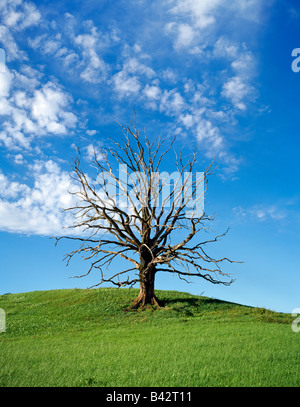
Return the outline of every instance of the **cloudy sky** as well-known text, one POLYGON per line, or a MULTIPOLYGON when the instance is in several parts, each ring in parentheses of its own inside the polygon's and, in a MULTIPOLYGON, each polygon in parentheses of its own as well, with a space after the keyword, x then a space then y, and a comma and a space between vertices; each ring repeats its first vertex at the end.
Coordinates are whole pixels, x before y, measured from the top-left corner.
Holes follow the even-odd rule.
POLYGON ((177 279, 158 275, 156 288, 186 291, 250 305, 288 312, 300 306, 300 288, 299 235, 300 226, 299 159, 299 112, 300 74, 292 69, 292 51, 300 46, 300 7, 296 1, 268 0, 117 0, 53 0, 1 0, 0 7, 0 201, 1 276, 0 293, 78 287, 86 287, 97 282, 97 274, 85 279, 69 279, 74 275, 83 273, 87 266, 80 260, 66 268, 62 258, 69 248, 66 242, 56 248, 49 237, 62 234, 69 221, 60 209, 70 205, 74 182, 70 177, 70 164, 76 155, 75 146, 80 146, 83 161, 87 166, 94 148, 101 148, 109 143, 109 138, 122 139, 122 134, 116 122, 133 123, 133 107, 136 111, 137 126, 152 138, 160 134, 167 139, 177 134, 176 148, 184 147, 187 151, 197 145, 201 152, 201 172, 214 158, 219 167, 207 185, 206 210, 216 214, 215 231, 220 233, 229 226, 231 232, 212 249, 214 254, 225 255, 245 263, 226 267, 236 280, 231 287, 212 286, 200 280, 188 285, 177 279))

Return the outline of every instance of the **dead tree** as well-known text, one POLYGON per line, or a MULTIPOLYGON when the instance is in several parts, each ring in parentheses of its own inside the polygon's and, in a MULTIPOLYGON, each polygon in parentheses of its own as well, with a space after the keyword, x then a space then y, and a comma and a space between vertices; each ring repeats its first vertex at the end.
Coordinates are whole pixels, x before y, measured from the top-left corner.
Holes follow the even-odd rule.
POLYGON ((124 137, 122 142, 111 141, 111 146, 101 150, 101 157, 95 150, 93 164, 97 171, 97 178, 91 179, 80 167, 80 154, 79 149, 73 167, 73 177, 79 184, 79 190, 73 194, 77 200, 75 205, 65 209, 74 217, 73 232, 69 235, 56 238, 56 243, 61 239, 72 239, 81 243, 80 247, 66 255, 67 264, 77 254, 83 255, 84 259, 90 261, 90 266, 85 276, 95 269, 100 271, 100 281, 94 287, 106 282, 112 283, 119 287, 132 286, 139 282, 140 291, 131 308, 144 307, 148 305, 160 307, 162 304, 155 295, 155 277, 157 272, 165 272, 174 274, 187 281, 190 277, 199 277, 211 283, 228 285, 232 283, 228 274, 223 272, 220 266, 225 261, 234 262, 226 257, 217 259, 210 256, 205 249, 208 244, 216 241, 227 233, 203 241, 198 238, 200 232, 207 232, 209 223, 214 219, 205 213, 203 205, 207 184, 207 178, 212 169, 211 165, 196 178, 195 172, 197 154, 195 150, 185 162, 181 154, 170 161, 170 154, 174 141, 170 142, 166 149, 162 150, 164 142, 161 137, 151 144, 146 134, 142 138, 136 128, 125 127, 121 125, 124 137), (111 273, 109 269, 113 261, 120 257, 132 264, 130 268, 111 273), (158 172, 166 161, 176 166, 176 176, 171 180, 169 174, 158 172))

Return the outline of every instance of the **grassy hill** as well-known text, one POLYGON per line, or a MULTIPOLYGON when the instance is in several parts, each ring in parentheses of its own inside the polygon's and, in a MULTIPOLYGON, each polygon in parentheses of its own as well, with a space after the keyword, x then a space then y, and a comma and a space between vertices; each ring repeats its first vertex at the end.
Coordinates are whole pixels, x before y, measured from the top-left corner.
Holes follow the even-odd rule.
POLYGON ((19 294, 8 294, 0 296, 0 307, 6 311, 6 332, 0 334, 0 386, 133 386, 177 386, 181 387, 190 386, 300 386, 300 363, 300 335, 291 330, 291 316, 266 310, 173 291, 158 291, 158 297, 166 302, 166 309, 123 312, 137 294, 137 290, 129 289, 100 288, 92 290, 73 289, 67 290, 39 291, 19 294))

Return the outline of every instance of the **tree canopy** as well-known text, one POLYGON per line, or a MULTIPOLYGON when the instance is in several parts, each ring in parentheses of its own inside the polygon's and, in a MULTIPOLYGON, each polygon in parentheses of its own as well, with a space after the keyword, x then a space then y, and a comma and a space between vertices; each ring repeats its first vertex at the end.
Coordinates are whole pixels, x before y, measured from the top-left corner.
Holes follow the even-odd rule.
POLYGON ((223 262, 234 262, 226 257, 216 259, 207 253, 206 246, 219 240, 226 232, 207 239, 203 239, 213 217, 205 213, 204 202, 208 176, 212 173, 212 164, 202 172, 195 172, 198 152, 194 149, 188 159, 184 159, 181 152, 173 160, 170 156, 175 138, 164 148, 166 141, 160 137, 151 143, 145 132, 142 137, 136 127, 120 125, 123 133, 122 141, 111 140, 111 145, 94 152, 93 165, 96 171, 96 177, 92 178, 81 169, 79 149, 73 164, 73 178, 78 182, 79 190, 73 193, 77 204, 64 210, 71 213, 74 222, 71 227, 76 232, 67 236, 56 237, 56 243, 61 239, 71 239, 79 242, 80 246, 66 255, 67 265, 74 255, 81 255, 91 263, 86 273, 77 277, 84 277, 96 269, 99 273, 99 285, 105 282, 121 287, 140 285, 140 291, 131 308, 143 307, 148 305, 162 306, 154 291, 155 277, 157 272, 165 272, 173 274, 186 281, 191 277, 198 277, 214 284, 230 285, 233 281, 220 267, 223 262), (130 263, 130 267, 115 271, 111 263, 120 257, 130 263), (177 170, 171 173, 159 171, 166 162, 177 170))

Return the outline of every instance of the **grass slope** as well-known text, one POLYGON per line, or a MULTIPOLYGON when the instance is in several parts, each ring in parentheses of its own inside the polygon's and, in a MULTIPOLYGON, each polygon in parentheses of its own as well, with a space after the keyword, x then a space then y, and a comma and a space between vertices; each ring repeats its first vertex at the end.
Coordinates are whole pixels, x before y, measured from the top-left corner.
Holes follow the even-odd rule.
POLYGON ((299 334, 294 333, 291 328, 291 316, 265 310, 174 291, 157 291, 158 297, 166 302, 166 309, 123 312, 137 294, 137 290, 102 288, 93 290, 56 290, 4 295, 0 296, 0 307, 6 311, 6 333, 0 333, 0 386, 130 386, 134 387, 143 386, 267 386, 300 386, 299 364, 300 360, 299 334))

